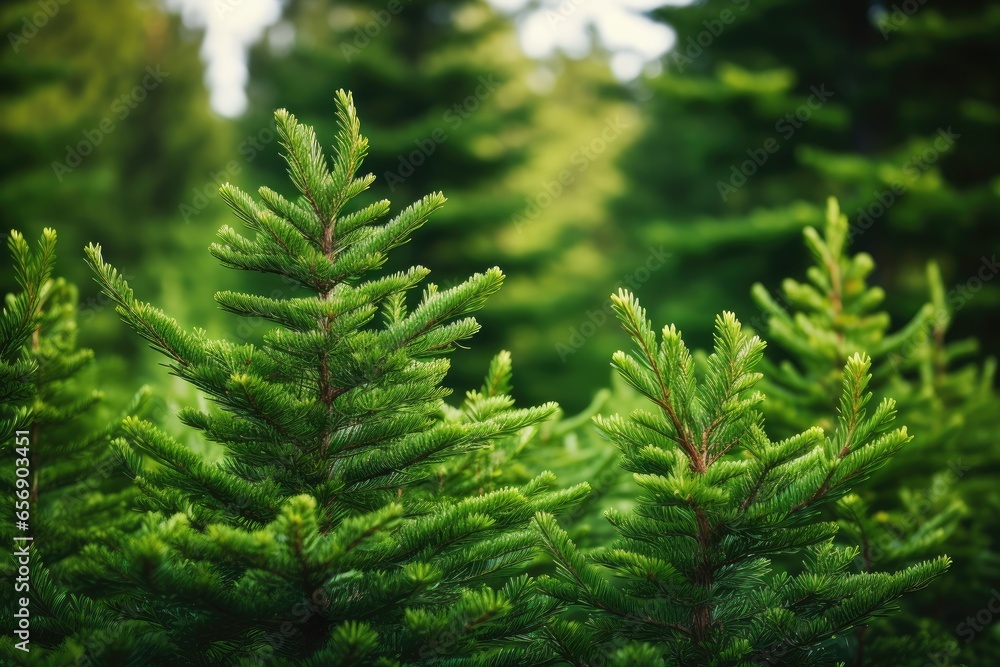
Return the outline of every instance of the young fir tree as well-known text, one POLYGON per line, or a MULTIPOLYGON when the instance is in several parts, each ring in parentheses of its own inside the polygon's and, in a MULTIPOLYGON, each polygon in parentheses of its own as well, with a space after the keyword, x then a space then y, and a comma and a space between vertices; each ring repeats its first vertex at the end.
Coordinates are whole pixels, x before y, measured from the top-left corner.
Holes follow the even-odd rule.
MULTIPOLYGON (((0 438, 12 446, 2 465, 3 477, 0 485, 5 501, 4 536, 32 538, 8 543, 27 548, 30 557, 28 577, 21 577, 18 560, 5 559, 2 568, 5 580, 20 582, 12 596, 28 600, 30 642, 18 647, 23 639, 12 632, 21 622, 12 615, 21 605, 4 606, 3 615, 4 636, 0 644, 0 656, 9 663, 59 665, 70 664, 83 653, 85 644, 97 638, 103 644, 128 642, 114 632, 111 614, 80 594, 72 573, 75 555, 89 544, 114 545, 137 525, 136 517, 129 510, 133 492, 126 478, 119 474, 108 443, 117 434, 122 417, 103 408, 103 393, 93 389, 100 371, 90 350, 76 347, 77 289, 61 278, 52 278, 56 233, 45 228, 35 253, 19 232, 12 231, 8 241, 19 292, 8 296, 0 322, 0 438), (15 517, 19 523, 11 526, 9 517, 15 517)), ((124 413, 135 414, 149 394, 143 389, 124 413)))
POLYGON ((267 187, 259 188, 261 203, 228 184, 221 194, 254 235, 250 239, 225 226, 211 252, 226 266, 278 275, 299 286, 295 297, 219 292, 215 298, 223 309, 244 317, 261 317, 278 324, 258 345, 211 339, 203 329, 188 333, 158 309, 137 300, 123 278, 103 260, 99 246, 86 250, 100 282, 125 321, 167 358, 172 372, 210 397, 219 410, 183 409, 180 420, 223 448, 220 462, 205 461, 147 422, 129 420, 115 450, 142 493, 141 506, 150 513, 146 530, 117 551, 92 549, 94 586, 104 586, 123 619, 144 623, 169 643, 167 651, 144 657, 158 664, 251 664, 274 656, 277 664, 527 664, 544 650, 536 632, 557 605, 523 576, 508 576, 533 555, 535 539, 527 524, 537 510, 559 512, 586 493, 586 485, 555 492, 551 473, 519 485, 463 496, 434 490, 436 468, 549 418, 556 406, 512 410, 501 368, 493 368, 485 391, 471 396, 460 419, 444 415, 442 381, 448 369, 446 353, 479 329, 471 314, 499 288, 504 276, 495 268, 444 291, 428 283, 417 303, 407 296, 429 273, 423 266, 371 278, 391 249, 401 244, 445 201, 441 194, 428 195, 381 225, 390 203, 382 200, 349 212, 345 206, 374 182, 374 176, 355 176, 367 151, 350 94, 337 94, 338 131, 332 161, 326 158, 312 130, 281 109, 274 116, 297 197, 290 199, 267 187), (483 584, 507 574, 503 587, 483 584))
POLYGON ((977 349, 974 341, 948 342, 947 333, 953 317, 937 265, 927 267, 931 300, 901 331, 890 333, 890 316, 880 309, 885 292, 866 283, 875 263, 867 253, 849 255, 846 248, 859 230, 850 225, 831 199, 823 235, 809 227, 803 235, 816 263, 808 270, 808 284, 786 278, 780 298, 771 295, 760 283, 754 286, 752 294, 766 316, 762 326, 786 357, 776 366, 764 361, 765 416, 791 431, 817 423, 828 425, 836 419, 835 408, 822 393, 842 381, 841 362, 852 354, 866 351, 872 355, 875 394, 898 396, 901 401, 900 418, 916 428, 921 437, 895 461, 892 475, 876 475, 863 494, 850 496, 838 507, 845 534, 862 546, 857 565, 862 569, 905 565, 946 545, 956 561, 956 575, 948 601, 924 594, 907 601, 905 615, 892 619, 893 631, 878 629, 881 636, 899 635, 896 641, 868 646, 859 641, 854 664, 878 664, 887 659, 902 665, 909 653, 915 665, 925 664, 928 654, 943 651, 939 641, 914 641, 926 629, 939 638, 948 637, 970 612, 962 607, 997 576, 999 559, 992 535, 998 534, 992 511, 981 511, 963 521, 967 503, 997 505, 992 479, 997 467, 991 460, 995 416, 1000 406, 993 384, 995 363, 991 360, 983 366, 965 362, 977 349))
POLYGON ((0 436, 5 444, 17 430, 23 430, 30 422, 31 400, 33 396, 32 378, 37 370, 35 362, 27 353, 41 317, 43 298, 48 287, 54 261, 55 233, 46 228, 39 242, 39 252, 33 253, 21 234, 13 230, 8 240, 8 244, 19 292, 7 295, 0 318, 0 400, 0 436))
MULTIPOLYGON (((439 465, 430 481, 433 492, 437 497, 449 497, 457 499, 527 482, 533 477, 525 465, 524 456, 530 445, 536 442, 541 429, 549 426, 550 421, 522 429, 513 435, 493 441, 488 445, 459 456, 450 457, 439 465)), ((445 421, 458 423, 473 423, 483 418, 484 410, 507 409, 513 407, 514 402, 510 395, 513 370, 510 353, 502 350, 492 361, 483 384, 479 389, 467 392, 465 401, 457 409, 443 404, 445 421)))
POLYGON ((753 389, 762 376, 756 372, 765 343, 744 333, 734 314, 717 317, 714 350, 699 374, 677 328, 666 326, 659 341, 639 302, 625 290, 613 298, 618 318, 635 343, 635 354, 617 353, 612 362, 618 373, 657 408, 597 420, 598 425, 622 452, 622 463, 643 490, 632 513, 607 512, 620 537, 614 545, 584 557, 550 515, 539 514, 536 527, 560 569, 558 578, 541 580, 538 585, 558 599, 578 604, 590 614, 585 623, 563 622, 551 625, 551 644, 571 664, 673 665, 834 664, 837 636, 886 612, 901 594, 921 588, 949 567, 945 556, 895 572, 849 573, 859 549, 833 547, 837 524, 818 519, 818 509, 845 495, 850 486, 864 479, 910 440, 905 427, 892 429, 896 405, 889 398, 870 409, 870 359, 858 354, 846 360, 838 420, 830 433, 817 426, 780 441, 769 440, 758 408, 765 398, 753 389), (777 572, 769 559, 782 553, 799 557, 798 571, 777 572), (619 583, 611 583, 602 567, 615 574, 619 583))

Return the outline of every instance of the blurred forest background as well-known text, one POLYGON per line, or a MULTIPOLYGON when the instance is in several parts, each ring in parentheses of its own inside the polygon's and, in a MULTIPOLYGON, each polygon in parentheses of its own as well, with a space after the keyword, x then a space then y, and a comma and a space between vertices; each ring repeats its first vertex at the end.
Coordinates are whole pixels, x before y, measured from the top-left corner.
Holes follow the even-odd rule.
MULTIPOLYGON (((993 315, 1000 299, 992 258, 1000 239, 1000 79, 1000 6, 986 1, 809 3, 804 0, 710 0, 689 4, 622 1, 674 36, 672 48, 625 76, 611 67, 620 54, 592 29, 585 49, 528 55, 522 47, 526 30, 558 29, 594 0, 535 2, 468 0, 289 0, 249 48, 246 111, 224 117, 212 110, 206 79, 204 28, 175 2, 36 0, 5 3, 0 112, 3 229, 19 228, 33 239, 45 225, 59 230, 60 272, 80 284, 82 343, 123 358, 135 385, 156 375, 155 360, 105 306, 81 258, 85 242, 99 242, 142 295, 187 323, 252 340, 265 331, 214 310, 211 294, 251 279, 220 268, 205 251, 221 224, 235 224, 216 191, 226 179, 248 189, 285 184, 271 117, 274 107, 286 107, 328 140, 333 136, 332 93, 342 87, 353 91, 373 149, 366 167, 379 177, 372 195, 390 198, 396 211, 430 190, 443 190, 450 203, 393 261, 398 265, 424 264, 441 285, 497 264, 509 275, 506 286, 481 314, 482 333, 453 359, 451 385, 460 391, 476 386, 496 349, 513 351, 516 395, 526 402, 557 400, 569 411, 581 409, 610 378, 608 359, 624 340, 604 306, 617 285, 631 286, 658 322, 677 322, 695 348, 708 344, 713 314, 725 308, 763 329, 749 290, 758 281, 778 296, 782 277, 803 274, 809 258, 801 251, 801 228, 821 224, 827 196, 836 195, 854 228, 850 251, 869 251, 878 261, 873 281, 892 295, 885 305, 898 327, 927 300, 926 261, 938 260, 955 308, 954 337, 978 337, 985 355, 998 352, 993 315)), ((202 10, 231 21, 252 4, 249 0, 205 0, 202 10)), ((292 287, 258 282, 287 294, 292 287)))

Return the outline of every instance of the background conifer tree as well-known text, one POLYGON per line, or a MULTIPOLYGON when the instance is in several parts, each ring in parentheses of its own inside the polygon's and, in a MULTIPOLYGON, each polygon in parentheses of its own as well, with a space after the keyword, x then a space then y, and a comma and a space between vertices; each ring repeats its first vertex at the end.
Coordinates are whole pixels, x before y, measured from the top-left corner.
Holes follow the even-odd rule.
MULTIPOLYGON (((836 194, 852 225, 865 227, 857 246, 879 257, 882 283, 894 296, 884 306, 898 323, 908 319, 926 298, 921 282, 925 261, 937 259, 948 281, 961 282, 979 270, 985 248, 996 248, 1000 165, 992 148, 1000 138, 1000 87, 987 65, 998 58, 1000 14, 988 0, 940 3, 857 0, 821 5, 803 0, 708 0, 660 7, 650 14, 678 32, 675 46, 662 58, 662 72, 644 82, 650 95, 643 114, 652 120, 620 164, 631 187, 614 204, 615 215, 631 221, 636 255, 645 244, 662 243, 676 255, 661 279, 688 287, 672 291, 670 301, 645 304, 660 317, 684 321, 705 302, 747 313, 752 304, 738 284, 752 274, 769 283, 788 275, 787 258, 794 255, 801 227, 822 225, 824 198, 836 194), (754 242, 755 252, 739 252, 744 242, 754 242)), ((984 337, 1000 297, 994 280, 968 302, 956 332, 963 337, 977 331, 991 355, 999 348, 984 337)), ((686 331, 691 341, 708 341, 710 326, 695 319, 686 331)))
MULTIPOLYGON (((202 259, 197 251, 212 240, 217 220, 199 210, 185 221, 182 207, 204 206, 217 188, 209 174, 226 171, 235 146, 244 140, 208 108, 208 93, 203 84, 204 69, 199 59, 197 35, 185 29, 180 18, 160 3, 139 3, 132 0, 109 0, 100 6, 69 2, 52 4, 17 0, 0 7, 0 24, 4 37, 30 36, 0 53, 0 137, 7 148, 0 157, 0 230, 15 227, 34 237, 45 227, 57 228, 62 246, 75 252, 59 254, 56 272, 81 288, 81 323, 85 328, 86 342, 102 360, 112 355, 127 359, 143 378, 159 371, 136 364, 142 346, 118 327, 115 316, 93 292, 89 271, 76 252, 89 242, 99 242, 119 259, 119 267, 146 293, 166 300, 179 311, 202 300, 189 298, 204 284, 200 279, 215 267, 210 258, 202 259), (191 261, 201 261, 199 270, 191 270, 191 261)), ((198 314, 215 314, 213 308, 198 314)))
POLYGON ((843 382, 842 371, 845 360, 859 352, 872 357, 878 387, 884 387, 899 375, 899 363, 891 361, 911 352, 926 338, 926 328, 934 315, 933 305, 927 304, 901 329, 890 333, 890 315, 880 308, 885 300, 885 290, 867 285, 867 279, 875 267, 872 257, 865 251, 852 255, 847 252, 853 231, 834 198, 829 198, 822 232, 807 226, 802 235, 814 264, 807 271, 808 283, 786 278, 781 284, 781 295, 776 298, 759 282, 751 290, 754 300, 765 316, 756 322, 789 358, 772 365, 764 358, 765 378, 762 386, 768 397, 766 408, 768 419, 783 433, 798 432, 806 423, 831 428, 836 418, 835 389, 843 382))
POLYGON ((196 455, 147 422, 129 419, 115 450, 142 492, 141 506, 150 512, 146 530, 118 552, 93 549, 95 584, 108 586, 122 618, 151 623, 171 647, 155 660, 179 660, 192 664, 227 664, 273 656, 311 664, 427 664, 448 658, 463 664, 523 664, 533 662, 543 648, 536 631, 557 606, 522 575, 492 589, 482 583, 513 571, 532 556, 536 540, 527 525, 535 511, 560 511, 586 494, 586 486, 554 491, 552 474, 542 474, 517 487, 506 487, 457 499, 434 491, 435 466, 541 422, 553 414, 555 405, 512 410, 501 364, 490 373, 487 390, 471 397, 461 419, 443 414, 445 354, 479 328, 469 315, 499 288, 504 276, 494 268, 445 291, 427 283, 418 302, 407 296, 429 273, 423 266, 368 278, 445 200, 439 193, 427 196, 381 225, 390 203, 384 199, 348 212, 346 205, 370 186, 375 176, 355 176, 367 151, 350 94, 337 94, 338 129, 332 161, 328 161, 312 131, 283 109, 274 114, 296 195, 292 200, 267 187, 260 188, 261 204, 234 186, 223 187, 222 195, 255 237, 246 238, 227 225, 210 251, 226 266, 281 276, 311 297, 218 292, 216 299, 225 310, 243 316, 262 317, 279 325, 258 345, 210 339, 202 329, 187 333, 160 311, 136 299, 123 277, 103 260, 99 246, 86 250, 104 291, 116 302, 122 318, 169 360, 171 371, 209 396, 220 410, 183 409, 182 421, 225 449, 222 460, 212 463, 196 455))
MULTIPOLYGON (((881 309, 886 292, 867 283, 875 263, 867 253, 848 254, 850 239, 858 233, 831 198, 823 234, 810 227, 803 234, 814 261, 805 283, 786 278, 780 294, 771 294, 761 283, 753 286, 753 295, 764 314, 762 325, 784 359, 776 365, 764 360, 765 416, 790 432, 814 423, 828 426, 836 420, 835 408, 823 394, 842 381, 841 360, 861 351, 872 354, 875 395, 900 397, 900 419, 914 426, 917 439, 896 458, 891 472, 876 474, 861 494, 848 496, 839 508, 846 535, 862 547, 857 564, 862 570, 910 563, 946 546, 955 560, 955 581, 947 601, 925 592, 905 601, 906 615, 892 619, 893 631, 881 627, 877 632, 882 638, 898 636, 887 643, 859 647, 855 663, 876 665, 888 660, 902 665, 910 654, 915 665, 923 665, 930 655, 950 650, 940 640, 956 640, 954 629, 968 616, 967 602, 988 589, 998 573, 995 539, 997 528, 991 511, 968 512, 967 506, 995 507, 999 500, 991 480, 997 469, 992 459, 995 417, 1000 404, 992 386, 996 362, 977 363, 973 358, 977 349, 975 340, 949 341, 948 333, 953 317, 936 263, 927 268, 930 301, 899 331, 891 332, 889 314, 881 309), (925 629, 935 635, 935 642, 915 641, 925 629)), ((991 660, 990 651, 980 648, 974 652, 979 660, 991 660)))
MULTIPOLYGON (((519 52, 513 27, 484 0, 413 0, 389 6, 377 0, 293 1, 283 7, 283 19, 250 54, 250 112, 240 121, 247 135, 270 123, 268 111, 282 105, 295 108, 298 116, 322 135, 334 131, 325 92, 341 86, 354 92, 372 144, 367 166, 385 185, 393 200, 412 201, 435 189, 447 191, 450 203, 426 227, 418 239, 389 258, 389 269, 402 269, 416 263, 432 263, 442 286, 452 286, 483 266, 501 262, 508 269, 507 258, 495 241, 496 235, 523 206, 521 199, 511 195, 509 182, 512 172, 525 161, 540 97, 523 83, 532 63, 519 52)), ((501 346, 501 319, 486 312, 481 348, 461 352, 473 360, 451 370, 460 386, 474 387, 494 350, 501 346)), ((269 150, 250 167, 258 179, 266 182, 284 173, 285 165, 269 150)))
POLYGON ((901 594, 921 588, 949 567, 946 556, 895 572, 849 573, 859 548, 835 548, 836 523, 819 520, 817 512, 888 461, 911 438, 904 427, 892 429, 896 404, 889 398, 870 409, 870 360, 858 353, 846 360, 837 420, 830 433, 817 426, 778 442, 768 439, 758 407, 766 398, 753 389, 762 376, 755 369, 762 357, 765 343, 744 333, 734 315, 726 313, 717 319, 714 350, 699 373, 676 327, 665 327, 659 340, 634 296, 624 291, 613 297, 618 318, 636 346, 634 354, 616 353, 612 365, 630 385, 658 408, 655 413, 645 410, 597 420, 598 425, 622 452, 622 463, 643 490, 632 513, 609 511, 607 517, 621 537, 612 546, 584 556, 551 517, 541 513, 536 526, 559 567, 559 577, 539 582, 550 595, 580 606, 590 614, 586 623, 564 622, 552 624, 552 644, 572 664, 658 664, 663 665, 838 664, 836 640, 842 633, 886 612, 901 594), (786 553, 802 559, 796 572, 777 572, 770 559, 786 553), (611 583, 602 567, 614 573, 619 583, 611 583))
MULTIPOLYGON (((513 435, 491 442, 489 446, 476 449, 464 455, 451 457, 441 463, 431 481, 433 492, 437 497, 458 499, 491 491, 510 485, 526 483, 533 476, 524 463, 526 448, 537 443, 540 430, 550 424, 551 420, 522 429, 513 435)), ((473 423, 493 410, 513 407, 514 402, 510 395, 513 372, 510 353, 502 350, 491 362, 483 384, 479 389, 467 392, 465 400, 458 408, 443 405, 445 420, 458 423, 473 423)))
MULTIPOLYGON (((13 597, 29 599, 30 637, 28 653, 15 646, 13 605, 3 607, 4 638, 0 644, 0 656, 10 664, 70 665, 89 646, 100 646, 105 655, 123 647, 134 649, 133 638, 115 632, 110 613, 83 595, 74 574, 75 556, 89 544, 114 545, 137 526, 138 518, 129 508, 135 491, 119 471, 108 444, 117 434, 122 415, 106 408, 103 392, 94 389, 115 367, 95 363, 92 351, 77 347, 77 290, 63 278, 54 278, 56 233, 45 228, 34 253, 20 232, 12 231, 8 240, 14 274, 20 290, 8 296, 0 322, 0 436, 5 444, 14 443, 14 432, 26 434, 24 450, 11 444, 3 461, 4 534, 9 544, 13 535, 30 536, 30 573, 26 589, 11 593, 13 597), (10 525, 15 512, 24 512, 27 530, 10 525), (15 476, 15 465, 27 469, 28 477, 15 476)), ((134 414, 148 401, 149 391, 143 388, 123 413, 134 414)), ((2 569, 6 581, 14 582, 19 562, 4 558, 2 569)))

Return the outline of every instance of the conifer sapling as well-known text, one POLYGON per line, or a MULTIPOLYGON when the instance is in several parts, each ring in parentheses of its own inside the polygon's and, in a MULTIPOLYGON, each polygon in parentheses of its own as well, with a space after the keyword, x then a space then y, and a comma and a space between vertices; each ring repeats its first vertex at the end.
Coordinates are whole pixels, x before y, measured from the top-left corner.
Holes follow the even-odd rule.
POLYGON ((762 377, 756 370, 765 346, 759 338, 748 336, 730 312, 717 318, 714 349, 700 374, 674 325, 664 328, 659 340, 636 299, 624 290, 612 298, 618 318, 636 346, 634 354, 615 353, 612 365, 627 382, 655 406, 655 411, 637 410, 628 416, 599 417, 596 423, 622 452, 622 463, 642 492, 632 513, 609 511, 606 515, 620 536, 614 545, 584 556, 550 516, 540 513, 536 526, 559 569, 559 576, 539 583, 553 597, 581 606, 590 615, 585 623, 556 621, 551 628, 551 644, 571 664, 723 665, 836 663, 833 641, 839 634, 885 612, 900 595, 924 586, 948 568, 945 556, 896 572, 849 573, 858 549, 833 547, 837 524, 818 519, 818 508, 839 498, 911 440, 905 428, 893 428, 895 405, 888 398, 873 408, 869 405, 869 358, 857 353, 846 361, 836 424, 830 434, 817 426, 778 442, 767 437, 759 408, 765 397, 753 389, 762 377), (784 572, 771 561, 779 557, 802 559, 797 571, 784 572))
MULTIPOLYGON (((122 415, 105 409, 103 393, 95 389, 102 367, 95 364, 92 350, 77 348, 77 292, 74 285, 53 276, 56 236, 52 229, 44 229, 35 252, 18 231, 11 231, 8 243, 19 291, 8 296, 0 320, 0 437, 12 446, 5 451, 0 484, 5 501, 4 534, 15 547, 16 558, 5 558, 0 570, 12 585, 12 598, 28 600, 27 614, 15 619, 13 605, 3 607, 0 662, 15 664, 64 665, 74 663, 89 642, 98 642, 108 656, 116 649, 135 650, 134 638, 117 633, 111 613, 88 598, 75 575, 76 555, 88 544, 114 545, 138 525, 129 508, 133 492, 128 480, 119 474, 108 444, 118 433, 122 415), (20 570, 24 550, 30 559, 26 574, 20 570), (14 634, 15 627, 26 631, 23 637, 14 634)), ((146 403, 150 393, 143 388, 124 412, 133 415, 146 403)))
MULTIPOLYGON (((146 624, 166 637, 170 649, 162 657, 194 664, 233 664, 273 657, 295 664, 426 664, 452 658, 459 664, 526 664, 544 650, 537 631, 556 606, 525 577, 509 577, 534 554, 535 538, 528 524, 537 510, 558 512, 586 494, 585 486, 553 491, 554 477, 546 472, 517 487, 486 488, 474 479, 475 493, 461 498, 434 485, 440 467, 549 418, 555 405, 514 410, 503 386, 471 396, 461 419, 444 415, 446 353, 479 329, 471 314, 499 289, 504 276, 495 267, 445 291, 427 283, 419 300, 409 298, 429 273, 421 266, 372 278, 390 250, 406 241, 445 201, 441 193, 430 194, 380 225, 391 204, 383 200, 350 210, 345 207, 372 184, 374 176, 356 176, 367 149, 350 94, 337 94, 338 135, 329 162, 312 131, 282 109, 274 115, 296 196, 292 200, 265 186, 259 189, 260 202, 228 183, 221 195, 254 236, 224 226, 210 252, 227 267, 276 275, 308 291, 305 297, 264 296, 226 291, 215 295, 220 307, 239 316, 261 318, 276 324, 259 345, 212 339, 203 331, 188 332, 159 310, 137 300, 121 275, 103 260, 99 246, 86 250, 98 280, 126 322, 168 360, 171 372, 210 396, 218 410, 183 409, 181 420, 223 449, 222 460, 210 464, 149 423, 130 419, 115 450, 142 492, 142 507, 150 512, 147 530, 116 553, 95 550, 91 554, 123 618, 146 624), (484 582, 507 579, 501 588, 484 582)), ((495 369, 488 384, 502 383, 505 371, 495 369)))
POLYGON ((843 379, 843 360, 862 350, 872 355, 872 390, 876 396, 894 395, 900 402, 900 416, 920 437, 894 461, 891 472, 878 473, 860 492, 848 495, 835 507, 843 530, 839 538, 861 546, 856 566, 863 570, 904 566, 939 552, 945 543, 958 565, 947 601, 927 594, 908 600, 902 613, 872 629, 873 642, 860 629, 851 656, 855 664, 893 664, 923 667, 929 654, 950 653, 956 623, 968 615, 961 601, 989 588, 997 549, 977 536, 996 534, 986 525, 996 513, 988 511, 969 512, 966 499, 981 499, 994 488, 992 454, 998 399, 992 387, 996 360, 969 364, 978 348, 975 340, 949 341, 948 334, 953 315, 937 264, 927 265, 930 299, 904 327, 894 331, 884 306, 886 292, 868 282, 876 263, 866 252, 849 253, 854 231, 833 197, 828 201, 826 222, 822 229, 806 228, 803 236, 814 262, 807 272, 807 281, 783 280, 781 297, 772 296, 762 284, 755 284, 751 293, 765 315, 768 335, 784 359, 779 365, 761 361, 766 374, 760 385, 769 398, 762 409, 769 420, 790 433, 817 423, 828 426, 836 421, 836 407, 826 394, 843 379))

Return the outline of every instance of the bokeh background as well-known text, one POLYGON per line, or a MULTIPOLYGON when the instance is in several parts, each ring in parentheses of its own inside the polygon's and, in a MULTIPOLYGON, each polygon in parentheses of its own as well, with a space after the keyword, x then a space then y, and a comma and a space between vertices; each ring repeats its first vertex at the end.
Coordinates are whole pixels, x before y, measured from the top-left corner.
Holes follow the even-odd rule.
POLYGON ((750 284, 759 281, 777 294, 782 277, 802 274, 809 261, 801 249, 801 227, 821 222, 827 196, 836 195, 856 230, 851 250, 871 252, 895 322, 902 325, 927 297, 925 262, 938 260, 947 286, 967 286, 951 332, 979 339, 984 356, 998 351, 994 314, 1000 297, 993 258, 1000 244, 1000 77, 1000 5, 984 1, 906 1, 709 0, 693 3, 650 0, 103 0, 34 0, 4 3, 0 114, 3 229, 19 228, 33 238, 44 225, 58 229, 61 272, 81 285, 83 344, 122 357, 136 383, 160 375, 150 352, 122 326, 96 290, 81 257, 84 244, 98 241, 140 294, 189 325, 252 340, 267 329, 223 316, 210 299, 215 290, 246 287, 290 292, 292 288, 220 268, 205 251, 220 224, 236 224, 217 194, 218 183, 288 189, 270 114, 282 106, 316 127, 324 144, 333 137, 332 96, 338 87, 353 90, 372 150, 366 167, 379 177, 372 196, 391 198, 396 211, 430 190, 443 190, 450 203, 394 260, 396 265, 424 264, 441 286, 496 264, 508 274, 507 286, 481 313, 483 329, 470 349, 454 355, 451 385, 460 390, 475 387, 498 348, 514 352, 516 396, 526 402, 557 400, 569 411, 581 409, 610 378, 609 357, 625 340, 603 308, 617 286, 631 286, 657 323, 677 322, 694 348, 707 344, 713 315, 726 308, 753 322, 750 284))

